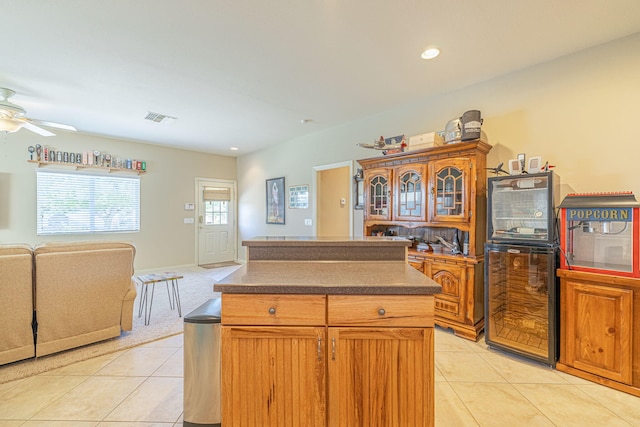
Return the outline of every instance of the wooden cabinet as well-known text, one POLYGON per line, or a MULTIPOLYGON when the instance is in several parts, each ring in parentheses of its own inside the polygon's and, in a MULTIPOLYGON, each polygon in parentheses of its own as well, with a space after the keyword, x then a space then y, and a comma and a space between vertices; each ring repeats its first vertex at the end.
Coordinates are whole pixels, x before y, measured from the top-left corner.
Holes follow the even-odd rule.
POLYGON ((374 169, 365 175, 365 197, 365 217, 370 220, 395 221, 419 221, 424 222, 426 218, 426 172, 425 165, 413 164, 394 168, 382 168, 374 169))
POLYGON ((321 427, 326 425, 326 339, 325 323, 326 297, 322 295, 304 296, 300 295, 240 294, 223 294, 222 301, 222 406, 223 422, 225 426, 289 426, 304 425, 321 427))
POLYGON ((329 426, 432 426, 434 422, 433 371, 433 296, 370 296, 330 295, 328 299, 329 375, 329 426))
POLYGON ((223 294, 222 311, 222 421, 225 426, 255 425, 266 426, 365 426, 434 426, 433 295, 397 296, 325 295, 289 295, 223 294), (320 301, 326 304, 321 318, 307 314, 307 306, 313 312, 320 301), (236 313, 237 308, 250 315, 246 320, 236 313), (316 326, 296 326, 298 322, 323 324, 316 326))
POLYGON ((492 146, 480 141, 470 141, 360 160, 365 179, 364 198, 365 202, 364 233, 367 237, 380 231, 409 236, 417 236, 432 242, 439 236, 450 241, 452 235, 457 234, 461 248, 465 239, 468 243, 468 255, 444 253, 409 251, 409 263, 443 286, 443 293, 435 296, 435 323, 444 327, 452 328, 457 335, 476 341, 484 327, 483 245, 486 239, 486 156, 492 146))
POLYGON ((398 167, 393 170, 393 187, 395 191, 393 195, 392 218, 398 221, 425 221, 426 217, 426 200, 425 169, 424 165, 418 164, 412 164, 398 167))
POLYGON ((222 330, 222 355, 223 363, 222 404, 223 422, 225 426, 326 426, 325 384, 326 370, 324 353, 325 327, 286 327, 224 326, 222 330))
POLYGON ((432 199, 430 205, 430 221, 434 222, 457 223, 468 223, 471 218, 471 200, 475 194, 470 185, 470 178, 472 174, 473 162, 467 158, 454 158, 435 161, 429 164, 430 172, 429 178, 430 192, 432 199))
POLYGON ((385 168, 381 168, 373 170, 364 177, 365 195, 365 217, 377 220, 387 221, 391 219, 391 169, 385 168))
POLYGON ((456 335, 472 340, 476 340, 484 327, 483 270, 483 260, 462 259, 442 256, 433 256, 425 258, 424 265, 424 273, 442 286, 442 293, 437 295, 435 299, 435 307, 436 323, 443 327, 452 328, 456 335))
POLYGON ((560 355, 557 369, 636 395, 640 397, 640 279, 627 278, 566 270, 556 270, 561 280, 560 303, 560 355))

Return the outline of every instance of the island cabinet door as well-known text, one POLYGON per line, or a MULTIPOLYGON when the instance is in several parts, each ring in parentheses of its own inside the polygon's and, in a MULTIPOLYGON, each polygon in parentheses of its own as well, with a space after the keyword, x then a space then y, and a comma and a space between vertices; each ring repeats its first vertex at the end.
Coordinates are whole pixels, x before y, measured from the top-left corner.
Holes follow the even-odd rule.
POLYGON ((326 331, 324 327, 256 327, 222 326, 222 423, 225 427, 244 426, 278 427, 315 426, 326 426, 326 354, 325 337, 326 331))
POLYGON ((362 327, 354 328, 328 327, 328 359, 329 371, 328 426, 337 427, 379 427, 434 426, 433 372, 433 328, 370 328, 362 327))

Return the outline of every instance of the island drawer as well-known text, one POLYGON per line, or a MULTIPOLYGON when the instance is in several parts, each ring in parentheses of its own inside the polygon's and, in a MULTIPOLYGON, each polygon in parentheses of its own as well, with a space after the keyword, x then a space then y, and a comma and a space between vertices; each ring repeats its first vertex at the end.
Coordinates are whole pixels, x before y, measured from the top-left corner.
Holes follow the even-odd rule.
POLYGON ((287 325, 305 326, 310 325, 325 325, 326 319, 326 295, 295 295, 273 294, 222 294, 221 323, 227 325, 264 325, 268 326, 287 325))
POLYGON ((429 295, 328 295, 328 326, 362 326, 417 327, 432 327, 434 323, 434 297, 429 295))

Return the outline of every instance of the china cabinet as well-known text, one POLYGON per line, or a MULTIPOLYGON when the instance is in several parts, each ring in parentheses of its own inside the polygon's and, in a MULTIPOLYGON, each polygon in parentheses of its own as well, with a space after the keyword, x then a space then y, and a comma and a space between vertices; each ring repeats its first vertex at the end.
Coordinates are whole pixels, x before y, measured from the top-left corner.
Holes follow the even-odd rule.
POLYGON ((486 157, 491 148, 490 144, 477 140, 400 153, 359 160, 364 176, 364 235, 368 236, 380 234, 404 236, 427 243, 409 250, 408 260, 411 265, 441 285, 443 289, 442 293, 435 296, 435 323, 443 327, 450 328, 458 335, 475 341, 484 328, 484 289, 483 281, 484 261, 483 246, 486 236, 486 157), (439 237, 450 243, 457 242, 460 254, 447 249, 442 250, 439 237), (419 251, 418 247, 427 248, 419 251))

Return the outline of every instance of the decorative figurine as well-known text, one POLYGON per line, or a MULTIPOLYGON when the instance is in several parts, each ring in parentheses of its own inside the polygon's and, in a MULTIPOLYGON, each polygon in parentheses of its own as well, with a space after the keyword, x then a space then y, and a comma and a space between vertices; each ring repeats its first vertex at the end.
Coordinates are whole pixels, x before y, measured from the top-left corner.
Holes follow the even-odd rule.
POLYGON ((36 150, 37 157, 37 161, 41 161, 41 157, 42 147, 40 144, 36 144, 35 148, 36 150))
POLYGON ((35 152, 35 148, 34 146, 30 146, 29 145, 28 150, 30 154, 30 160, 33 160, 33 153, 35 152))

